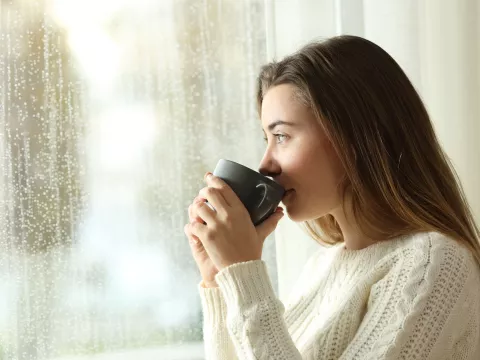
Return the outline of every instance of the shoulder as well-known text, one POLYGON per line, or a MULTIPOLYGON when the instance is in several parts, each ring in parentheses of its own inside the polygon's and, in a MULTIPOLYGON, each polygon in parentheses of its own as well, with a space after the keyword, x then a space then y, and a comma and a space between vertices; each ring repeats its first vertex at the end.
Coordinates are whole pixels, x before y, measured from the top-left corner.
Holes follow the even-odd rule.
POLYGON ((404 238, 395 251, 402 260, 400 263, 410 268, 410 276, 421 282, 425 281, 430 285, 436 282, 453 285, 455 284, 464 286, 470 281, 474 289, 480 289, 480 265, 475 258, 471 250, 460 242, 443 234, 435 232, 429 232, 425 233, 420 233, 404 238))
POLYGON ((452 358, 457 349, 461 353, 470 348, 476 351, 479 339, 480 319, 480 266, 469 249, 454 239, 439 233, 432 232, 417 234, 392 241, 374 272, 378 280, 370 289, 368 307, 369 311, 366 316, 380 334, 372 348, 377 354, 376 358, 411 358, 415 353, 422 358, 452 358), (423 351, 427 355, 419 355, 423 351))
POLYGON ((423 232, 405 237, 399 248, 406 256, 415 257, 422 257, 424 263, 425 262, 432 263, 449 259, 454 262, 461 262, 473 267, 478 266, 473 253, 463 244, 459 241, 438 232, 423 232))
POLYGON ((441 234, 432 232, 416 234, 395 242, 394 248, 378 262, 373 273, 377 275, 372 286, 370 305, 391 303, 395 304, 401 313, 405 315, 413 311, 418 319, 430 316, 434 308, 437 314, 441 313, 447 316, 451 313, 460 318, 465 318, 477 314, 480 303, 480 267, 473 254, 469 249, 456 240, 441 234))

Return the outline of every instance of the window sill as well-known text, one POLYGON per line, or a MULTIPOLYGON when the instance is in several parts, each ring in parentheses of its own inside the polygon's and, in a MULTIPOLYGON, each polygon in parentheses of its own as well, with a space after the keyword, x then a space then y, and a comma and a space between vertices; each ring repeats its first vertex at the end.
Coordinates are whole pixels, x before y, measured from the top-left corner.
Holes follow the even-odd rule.
POLYGON ((138 360, 157 360, 161 359, 176 360, 204 360, 204 346, 203 342, 191 342, 193 343, 188 343, 176 345, 172 345, 156 348, 140 349, 128 350, 116 352, 96 354, 63 357, 52 359, 55 360, 129 360, 133 359, 138 360))

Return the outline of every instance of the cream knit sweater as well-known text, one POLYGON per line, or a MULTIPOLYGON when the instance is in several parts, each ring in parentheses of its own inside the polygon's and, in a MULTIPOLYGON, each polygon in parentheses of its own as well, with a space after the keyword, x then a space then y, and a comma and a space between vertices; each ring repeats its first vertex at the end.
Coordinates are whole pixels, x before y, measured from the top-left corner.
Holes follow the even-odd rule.
POLYGON ((219 288, 204 288, 201 282, 198 287, 203 307, 205 352, 207 360, 218 360, 383 359, 445 359, 480 360, 480 269, 470 251, 448 238, 437 233, 423 233, 378 243, 361 250, 347 250, 341 245, 319 250, 307 262, 285 306, 276 297, 264 262, 260 260, 234 264, 220 271, 216 277, 219 288))

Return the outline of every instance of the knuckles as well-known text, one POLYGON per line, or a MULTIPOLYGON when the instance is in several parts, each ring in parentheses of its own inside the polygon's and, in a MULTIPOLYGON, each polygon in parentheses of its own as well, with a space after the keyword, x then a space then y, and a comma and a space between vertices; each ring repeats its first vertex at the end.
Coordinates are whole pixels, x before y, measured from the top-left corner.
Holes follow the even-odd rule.
POLYGON ((209 197, 216 195, 218 193, 219 189, 211 187, 204 187, 200 192, 201 195, 206 198, 209 197))

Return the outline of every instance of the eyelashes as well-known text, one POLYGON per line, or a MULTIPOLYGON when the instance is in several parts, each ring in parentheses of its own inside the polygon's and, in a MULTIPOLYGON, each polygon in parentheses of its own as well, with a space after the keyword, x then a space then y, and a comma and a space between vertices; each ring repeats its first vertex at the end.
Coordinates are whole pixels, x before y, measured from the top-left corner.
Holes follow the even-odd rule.
MULTIPOLYGON (((279 134, 274 134, 273 136, 277 139, 276 143, 281 143, 287 138, 287 135, 279 134), (285 139, 281 141, 279 139, 281 139, 279 138, 285 139)), ((263 138, 266 143, 268 143, 268 139, 265 137, 263 138)))

